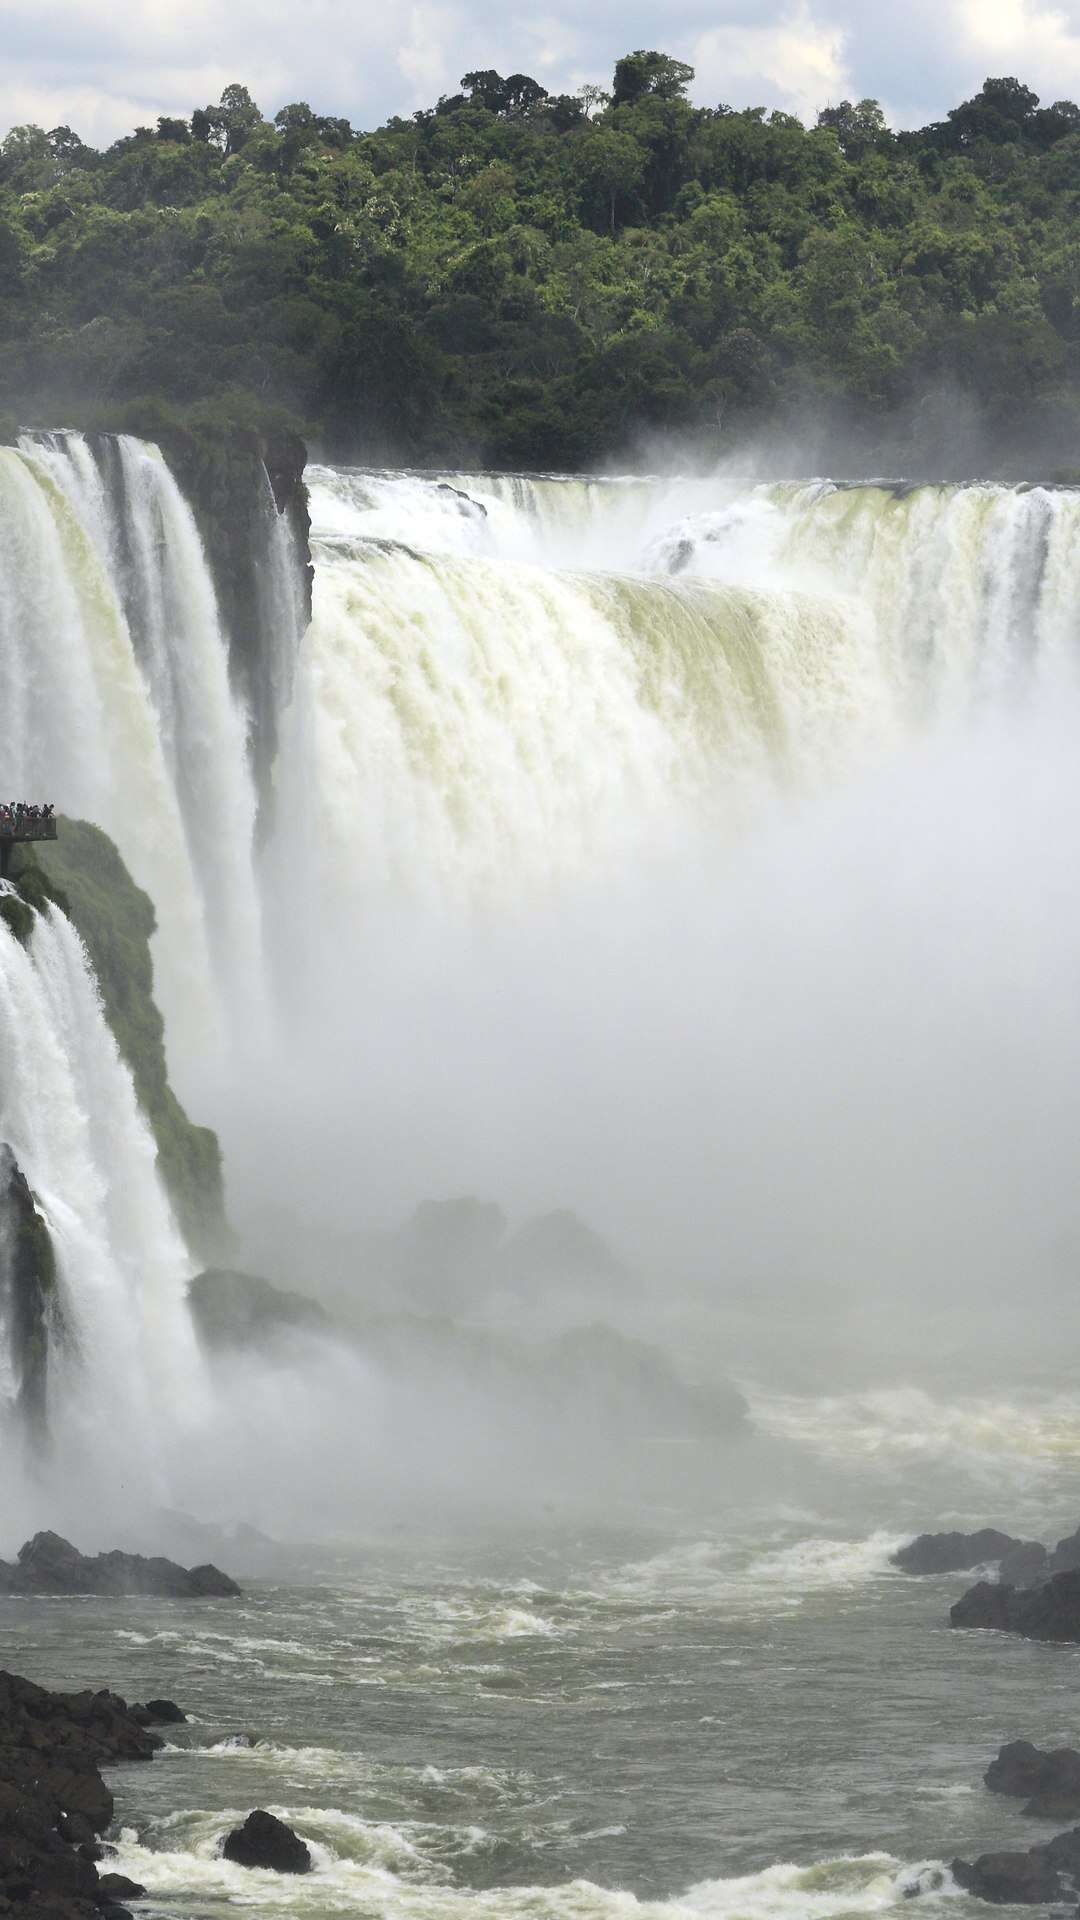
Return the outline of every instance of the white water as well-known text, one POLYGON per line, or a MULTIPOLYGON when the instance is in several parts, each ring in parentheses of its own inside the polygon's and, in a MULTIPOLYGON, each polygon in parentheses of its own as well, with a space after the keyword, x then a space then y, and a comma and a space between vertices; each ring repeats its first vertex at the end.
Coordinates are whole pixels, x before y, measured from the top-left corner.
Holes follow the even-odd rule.
POLYGON ((1053 699, 1076 692, 1075 579, 1080 540, 1080 497, 1067 491, 925 488, 900 499, 884 489, 768 486, 739 490, 730 483, 589 482, 451 475, 445 481, 316 469, 311 476, 316 559, 315 613, 280 778, 320 876, 314 898, 333 917, 346 903, 364 920, 403 898, 505 907, 581 874, 596 879, 690 833, 745 831, 771 793, 810 792, 880 763, 922 732, 947 730, 1039 691, 1053 699))
MULTIPOLYGON (((167 1489, 163 1455, 181 1433, 197 1427, 203 1412, 202 1376, 183 1296, 191 1266, 157 1176, 155 1145, 101 1007, 85 951, 66 917, 53 907, 36 919, 28 950, 0 927, 0 1137, 10 1144, 49 1228, 57 1263, 57 1296, 51 1312, 61 1331, 49 1350, 48 1413, 57 1482, 83 1485, 87 1458, 99 1474, 119 1473, 131 1491, 162 1498, 167 1489)), ((4 1531, 15 1524, 6 1489, 4 1531)))
MULTIPOLYGON (((862 1288, 868 1270, 898 1297, 918 1275, 1005 1277, 1080 1224, 1060 1175, 1073 1110, 1072 885, 1057 850, 1075 810, 1071 760, 1078 496, 1044 489, 871 487, 383 474, 312 469, 316 617, 300 649, 295 560, 268 496, 263 592, 268 706, 281 721, 271 832, 258 867, 279 993, 277 1044, 235 1084, 206 1065, 206 1004, 219 994, 234 1025, 261 987, 260 910, 246 723, 229 688, 224 636, 191 516, 156 452, 122 438, 110 465, 70 433, 0 454, 11 510, 0 538, 1 613, 14 693, 0 732, 13 787, 53 792, 112 831, 159 910, 158 969, 172 1047, 223 1114, 235 1211, 257 1264, 296 1286, 318 1286, 319 1230, 390 1225, 426 1194, 478 1190, 521 1210, 575 1203, 660 1278, 654 1299, 691 1282, 698 1302, 765 1273, 862 1288), (1008 1009, 1015 1039, 1007 1062, 985 1045, 1008 1009)), ((250 1458, 252 1437, 236 1419, 233 1442, 250 1458)))
POLYGON ((197 1084, 191 1065, 212 1054, 259 986, 259 905, 251 866, 255 799, 247 761, 246 724, 229 689, 226 650, 213 590, 191 513, 158 451, 123 436, 114 445, 118 475, 105 472, 81 434, 25 437, 18 450, 0 449, 0 642, 8 691, 0 718, 0 759, 11 794, 54 798, 59 810, 103 825, 154 902, 160 929, 154 948, 159 996, 166 1014, 172 1061, 185 1092, 197 1084))

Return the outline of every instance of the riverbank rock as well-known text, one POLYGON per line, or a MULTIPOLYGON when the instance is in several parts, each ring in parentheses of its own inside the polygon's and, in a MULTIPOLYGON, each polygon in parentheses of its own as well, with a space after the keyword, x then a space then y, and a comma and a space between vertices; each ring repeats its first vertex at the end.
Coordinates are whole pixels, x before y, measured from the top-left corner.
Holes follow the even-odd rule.
POLYGON ((312 1870, 312 1861, 308 1847, 285 1823, 264 1810, 254 1810, 247 1818, 242 1827, 232 1830, 225 1839, 222 1850, 224 1858, 244 1867, 270 1869, 281 1873, 302 1874, 312 1870))
POLYGON ((229 1576, 210 1564, 186 1569, 167 1559, 113 1551, 88 1557, 56 1533, 39 1532, 19 1550, 16 1565, 0 1562, 0 1593, 25 1596, 34 1595, 89 1594, 103 1596, 139 1595, 171 1598, 240 1597, 241 1589, 229 1576))
POLYGON ((0 1913, 35 1920, 95 1920, 100 1909, 109 1908, 116 1920, 118 1898, 136 1897, 143 1889, 118 1875, 99 1876, 94 1860, 101 1855, 95 1839, 113 1820, 113 1797, 97 1768, 122 1761, 151 1759, 163 1742, 149 1731, 120 1697, 110 1692, 53 1693, 9 1672, 0 1672, 0 1913))
POLYGON ((1045 1558, 1045 1550, 1036 1543, 1027 1543, 994 1528, 985 1528, 972 1533, 950 1532, 921 1535, 895 1552, 891 1557, 894 1565, 911 1574, 930 1575, 967 1570, 995 1562, 1035 1545, 1045 1558))
POLYGON ((1048 1581, 1027 1589, 1016 1589, 1006 1584, 979 1581, 950 1608, 950 1624, 955 1628, 1003 1630, 1038 1640, 1073 1642, 1080 1641, 1080 1570, 1057 1573, 1048 1581))

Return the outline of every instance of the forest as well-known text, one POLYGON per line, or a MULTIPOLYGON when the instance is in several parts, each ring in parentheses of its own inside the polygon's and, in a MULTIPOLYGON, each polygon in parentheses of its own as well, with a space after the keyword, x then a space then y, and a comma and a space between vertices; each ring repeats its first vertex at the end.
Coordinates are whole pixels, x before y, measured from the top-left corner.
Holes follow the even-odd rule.
POLYGON ((335 458, 571 470, 616 461, 636 445, 690 444, 708 459, 758 434, 842 439, 864 463, 883 450, 928 471, 985 444, 985 467, 1068 479, 1080 420, 1080 108, 1068 100, 1046 106, 1016 78, 994 78, 937 124, 894 132, 874 99, 827 107, 810 127, 784 112, 691 104, 692 69, 662 52, 641 49, 618 60, 609 87, 553 96, 527 75, 474 71, 432 108, 365 132, 298 101, 268 119, 241 84, 186 119, 165 117, 96 152, 69 127, 16 126, 0 146, 0 436, 21 425, 66 424, 142 430, 205 423, 290 427, 335 458))

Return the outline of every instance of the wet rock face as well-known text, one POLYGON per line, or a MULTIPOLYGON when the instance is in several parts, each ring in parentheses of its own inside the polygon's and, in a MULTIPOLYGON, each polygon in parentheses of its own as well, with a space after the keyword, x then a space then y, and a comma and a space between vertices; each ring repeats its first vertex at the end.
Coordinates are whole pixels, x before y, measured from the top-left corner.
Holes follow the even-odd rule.
POLYGON ((247 1818, 242 1827, 235 1829, 225 1838, 222 1855, 234 1863, 245 1867, 270 1869, 281 1873, 302 1874, 312 1870, 312 1861, 308 1847, 285 1823, 263 1810, 254 1810, 247 1818))
POLYGON ((976 1897, 995 1904, 1044 1904, 1058 1899, 1064 1891, 1061 1877, 1051 1861, 1040 1853, 1003 1851, 983 1854, 970 1863, 957 1859, 952 1862, 952 1872, 957 1884, 976 1897))
POLYGON ((1006 1584, 978 1582, 950 1609, 950 1624, 958 1628, 988 1628, 1007 1631, 1038 1640, 1072 1642, 1080 1641, 1080 1570, 1057 1573, 1050 1580, 1030 1588, 1016 1589, 1006 1584))
POLYGON ((0 1143, 0 1312, 9 1322, 11 1356, 17 1376, 17 1410, 28 1432, 40 1440, 45 1432, 49 1321, 55 1307, 56 1262, 48 1228, 10 1146, 0 1143))
POLYGON ((1003 1746, 983 1777, 990 1791, 1026 1800, 1024 1812, 1038 1818, 1065 1820, 1080 1818, 1080 1753, 1069 1748, 1041 1751, 1028 1741, 1016 1741, 1003 1746))
POLYGON ((930 1575, 967 1570, 998 1561, 1035 1543, 1026 1543, 994 1528, 985 1528, 970 1534, 955 1532, 921 1535, 892 1555, 892 1563, 911 1574, 930 1575))
POLYGON ((27 1920, 90 1920, 120 1897, 133 1897, 143 1890, 116 1875, 100 1879, 94 1861, 99 1852, 93 1837, 106 1829, 113 1816, 113 1797, 97 1768, 121 1761, 149 1760, 162 1741, 149 1732, 121 1698, 109 1692, 53 1693, 10 1673, 0 1671, 0 1913, 27 1914, 27 1920))
POLYGON ((20 1549, 15 1566, 0 1561, 0 1592, 23 1595, 46 1594, 147 1595, 170 1598, 238 1597, 241 1590, 229 1576, 210 1564, 188 1570, 164 1558, 112 1552, 87 1557, 60 1536, 49 1531, 38 1533, 20 1549))

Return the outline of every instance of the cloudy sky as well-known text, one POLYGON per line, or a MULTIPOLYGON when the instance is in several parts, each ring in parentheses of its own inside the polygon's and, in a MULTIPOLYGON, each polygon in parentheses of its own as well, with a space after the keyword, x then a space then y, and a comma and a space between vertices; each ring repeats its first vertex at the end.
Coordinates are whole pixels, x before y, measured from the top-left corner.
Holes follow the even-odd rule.
POLYGON ((986 73, 1015 73, 1047 99, 1080 96, 1080 0, 760 0, 493 0, 175 0, 0 0, 5 59, 0 74, 0 132, 17 123, 66 124, 99 145, 164 112, 187 114, 237 79, 248 85, 266 114, 297 98, 365 127, 432 102, 477 65, 529 72, 552 90, 571 90, 586 81, 608 82, 615 57, 636 46, 659 47, 694 64, 697 103, 766 104, 808 115, 844 97, 877 96, 895 125, 921 125, 975 90, 986 73))

